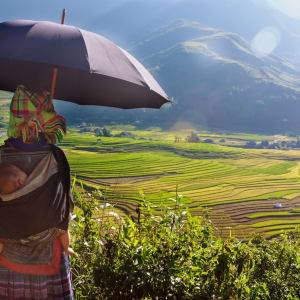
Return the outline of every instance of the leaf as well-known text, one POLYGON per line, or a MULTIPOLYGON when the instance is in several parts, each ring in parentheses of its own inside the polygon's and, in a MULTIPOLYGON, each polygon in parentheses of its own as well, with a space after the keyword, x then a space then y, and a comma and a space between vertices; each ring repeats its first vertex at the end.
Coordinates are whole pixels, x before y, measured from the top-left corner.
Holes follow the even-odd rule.
POLYGON ((101 191, 99 190, 97 190, 97 192, 100 198, 101 197, 103 196, 103 195, 101 191))
POLYGON ((76 182, 76 174, 73 179, 72 186, 71 191, 72 189, 72 193, 73 192, 76 182))
POLYGON ((173 198, 168 198, 168 200, 170 200, 174 202, 176 202, 178 201, 173 198))
POLYGON ((80 180, 80 183, 81 187, 83 193, 84 191, 83 182, 80 180))
POLYGON ((117 218, 120 218, 118 214, 117 213, 112 211, 113 212, 109 212, 108 214, 117 218))

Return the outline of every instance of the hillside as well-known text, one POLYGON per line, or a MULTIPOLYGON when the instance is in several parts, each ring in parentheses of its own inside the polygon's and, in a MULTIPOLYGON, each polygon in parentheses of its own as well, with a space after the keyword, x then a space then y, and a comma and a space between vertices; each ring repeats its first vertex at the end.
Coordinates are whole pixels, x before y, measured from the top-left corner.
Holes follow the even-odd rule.
POLYGON ((60 10, 64 7, 68 10, 66 23, 99 33, 116 42, 123 48, 127 48, 138 41, 149 35, 152 31, 177 19, 183 18, 203 23, 210 27, 219 28, 228 31, 237 33, 250 42, 258 32, 266 27, 275 27, 280 33, 280 43, 275 50, 277 54, 299 63, 300 36, 299 31, 299 14, 296 9, 291 15, 284 12, 292 3, 296 6, 297 0, 286 1, 285 9, 279 11, 277 3, 284 3, 284 0, 248 0, 244 1, 238 0, 210 0, 130 0, 98 1, 81 1, 63 0, 65 1, 55 0, 43 2, 34 0, 21 1, 15 0, 4 0, 0 12, 0 21, 18 19, 45 20, 59 22, 60 10))
POLYGON ((160 110, 136 110, 124 111, 119 109, 86 107, 61 103, 57 105, 58 111, 67 117, 70 123, 80 123, 86 121, 101 125, 111 123, 136 123, 143 126, 159 125, 169 128, 178 122, 190 122, 194 126, 202 128, 265 132, 270 133, 282 133, 291 132, 297 134, 300 130, 300 124, 298 116, 300 109, 300 103, 298 99, 300 90, 300 72, 289 62, 277 56, 257 56, 251 47, 250 43, 237 34, 214 28, 208 27, 196 22, 178 20, 153 32, 148 37, 137 43, 129 50, 134 56, 139 57, 141 61, 154 75, 157 80, 170 96, 174 98, 174 104, 172 108, 164 107, 160 110))
POLYGON ((11 98, 10 94, 0 91, 0 138, 6 133, 6 129, 8 124, 9 114, 9 108, 10 98, 11 98))
POLYGON ((280 41, 275 51, 276 54, 284 57, 295 62, 300 63, 297 52, 300 48, 299 20, 285 14, 281 11, 277 10, 272 2, 279 2, 281 1, 258 0, 249 0, 245 1, 235 0, 218 1, 194 0, 172 0, 168 1, 154 0, 150 1, 144 0, 130 0, 126 1, 116 0, 115 6, 109 10, 103 12, 99 12, 100 16, 94 16, 86 24, 91 29, 107 36, 119 44, 123 47, 127 47, 140 40, 147 37, 151 33, 158 28, 166 25, 180 18, 196 21, 211 27, 220 28, 226 31, 235 32, 250 41, 254 38, 256 34, 266 27, 273 27, 280 32, 280 41))
POLYGON ((235 131, 273 133, 290 133, 299 134, 300 128, 298 113, 300 109, 299 95, 300 91, 300 71, 288 61, 274 55, 265 56, 257 54, 252 48, 250 43, 238 34, 215 28, 205 26, 197 22, 178 20, 154 31, 141 41, 132 46, 129 50, 136 57, 150 70, 169 96, 173 97, 175 103, 171 108, 166 106, 160 110, 140 109, 125 111, 120 109, 100 107, 81 107, 77 105, 60 102, 56 104, 57 111, 65 116, 70 124, 75 124, 86 122, 100 125, 121 123, 125 124, 129 123, 145 127, 158 125, 168 129, 178 122, 188 122, 197 128, 234 130, 235 131))
POLYGON ((201 25, 201 23, 179 20, 155 31, 142 41, 134 45, 129 51, 143 62, 170 96, 174 98, 174 104, 172 108, 164 107, 160 110, 136 110, 124 111, 119 109, 86 107, 61 103, 57 105, 58 111, 67 117, 70 123, 78 123, 87 121, 97 124, 120 123, 138 123, 145 126, 158 125, 167 128, 171 127, 178 122, 189 122, 201 128, 278 133, 292 132, 297 134, 300 129, 298 114, 300 104, 298 100, 300 89, 300 72, 289 62, 276 56, 257 56, 251 47, 250 43, 237 34, 201 25))
POLYGON ((300 108, 300 103, 297 99, 300 91, 300 72, 287 61, 275 56, 258 57, 249 43, 237 34, 203 26, 199 23, 180 20, 164 27, 153 33, 149 37, 131 49, 134 55, 144 53, 142 61, 154 74, 170 96, 174 97, 177 103, 169 116, 178 121, 191 121, 197 124, 218 128, 241 130, 280 131, 300 129, 297 112, 300 108))

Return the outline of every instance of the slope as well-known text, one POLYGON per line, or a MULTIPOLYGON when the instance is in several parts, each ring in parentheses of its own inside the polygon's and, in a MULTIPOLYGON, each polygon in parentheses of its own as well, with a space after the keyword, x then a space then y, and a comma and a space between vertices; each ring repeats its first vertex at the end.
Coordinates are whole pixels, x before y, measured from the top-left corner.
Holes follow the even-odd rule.
POLYGON ((131 49, 133 53, 144 53, 142 61, 152 72, 166 90, 168 94, 175 97, 177 103, 172 110, 172 116, 179 120, 189 120, 199 124, 204 124, 210 127, 230 129, 272 131, 296 130, 300 129, 297 112, 300 107, 298 99, 300 90, 300 72, 287 61, 275 56, 257 56, 248 42, 236 34, 203 26, 196 22, 190 22, 181 20, 164 27, 153 33, 146 39, 131 49))

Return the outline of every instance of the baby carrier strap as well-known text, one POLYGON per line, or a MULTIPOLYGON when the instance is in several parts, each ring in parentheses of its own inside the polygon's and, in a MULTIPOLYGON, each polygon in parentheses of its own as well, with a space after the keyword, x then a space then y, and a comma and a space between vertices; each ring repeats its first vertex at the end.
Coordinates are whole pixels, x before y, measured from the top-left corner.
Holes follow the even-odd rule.
POLYGON ((5 146, 0 146, 1 160, 1 162, 3 162, 15 165, 29 175, 40 161, 52 151, 52 149, 50 145, 48 145, 44 147, 37 151, 33 151, 25 152, 16 150, 11 147, 4 145, 5 146))

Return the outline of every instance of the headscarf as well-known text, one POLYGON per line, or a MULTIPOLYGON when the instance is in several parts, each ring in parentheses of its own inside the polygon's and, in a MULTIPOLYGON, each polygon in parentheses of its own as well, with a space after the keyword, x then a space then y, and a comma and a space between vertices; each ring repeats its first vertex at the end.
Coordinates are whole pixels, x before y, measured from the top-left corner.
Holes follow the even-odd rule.
POLYGON ((54 144, 61 141, 66 133, 66 120, 61 116, 56 114, 49 91, 45 91, 40 94, 36 93, 30 93, 23 85, 19 85, 16 90, 11 102, 10 109, 10 119, 7 133, 8 137, 21 139, 25 143, 31 144, 45 138, 48 144, 54 144))

